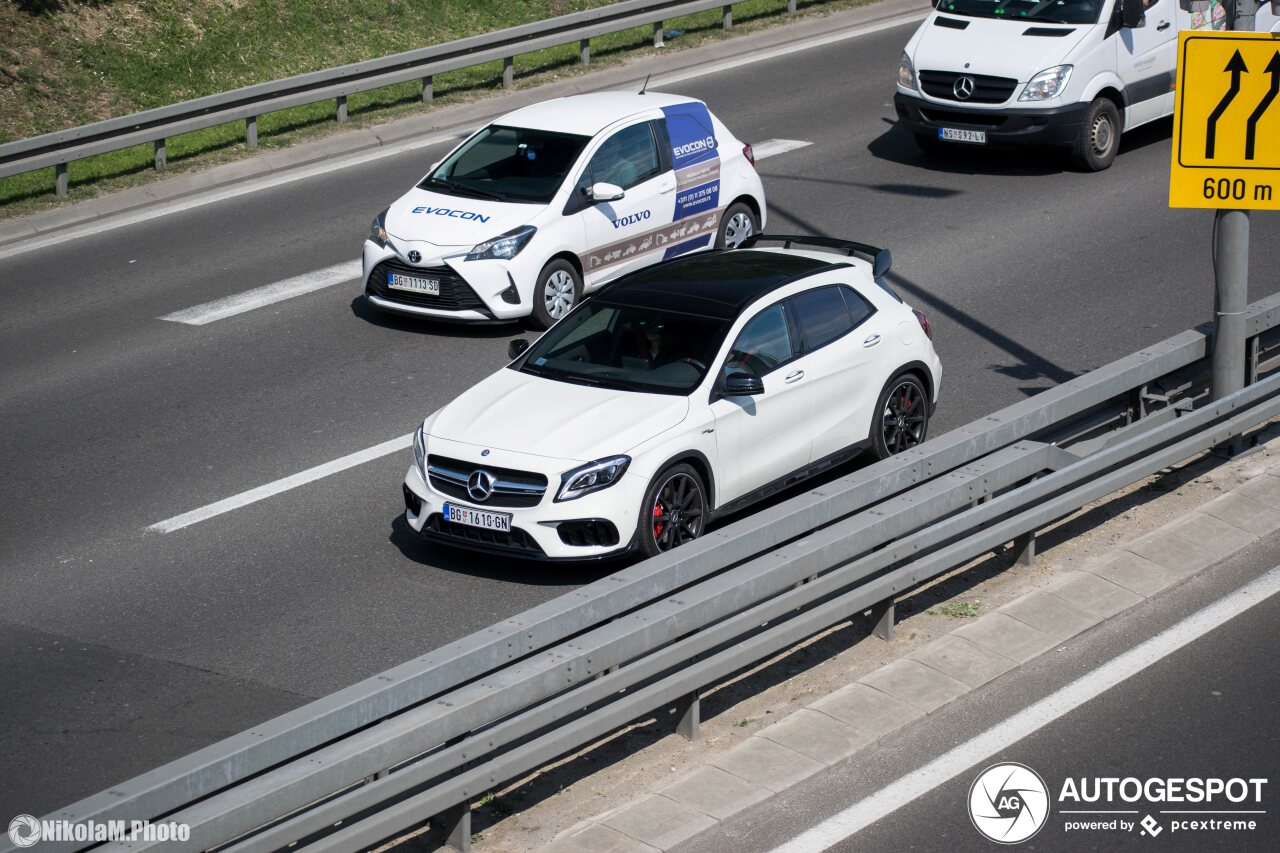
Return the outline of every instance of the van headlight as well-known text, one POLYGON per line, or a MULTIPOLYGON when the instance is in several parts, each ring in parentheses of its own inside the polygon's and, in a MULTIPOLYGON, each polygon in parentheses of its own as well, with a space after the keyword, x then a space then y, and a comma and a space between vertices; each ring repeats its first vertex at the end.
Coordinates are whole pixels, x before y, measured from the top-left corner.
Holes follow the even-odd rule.
POLYGON ((1073 68, 1073 65, 1060 65, 1040 72, 1033 76, 1019 97, 1019 101, 1038 101, 1051 99, 1058 96, 1065 88, 1073 68))
POLYGON ((908 54, 904 51, 901 57, 898 75, 898 84, 913 91, 917 90, 915 72, 911 59, 908 54))
POLYGON ((555 502, 569 501, 599 490, 607 488, 620 480, 631 461, 630 456, 621 455, 595 461, 562 474, 562 484, 555 498, 555 502))
POLYGON ((371 224, 369 239, 381 248, 385 248, 387 241, 387 234, 385 226, 385 219, 388 209, 385 209, 376 216, 375 216, 371 224))
POLYGON ((537 229, 533 226, 525 225, 474 246, 464 259, 468 261, 486 259, 510 259, 515 257, 524 247, 535 234, 537 229))

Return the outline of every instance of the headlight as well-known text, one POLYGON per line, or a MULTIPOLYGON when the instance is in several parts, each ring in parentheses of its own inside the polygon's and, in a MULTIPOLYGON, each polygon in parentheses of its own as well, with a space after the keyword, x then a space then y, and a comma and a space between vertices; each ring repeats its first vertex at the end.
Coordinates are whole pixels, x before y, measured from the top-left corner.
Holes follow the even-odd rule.
POLYGON ((524 247, 535 234, 537 229, 532 226, 525 225, 474 246, 466 256, 467 261, 486 259, 510 259, 515 257, 524 247))
POLYGON ((898 74, 898 84, 908 89, 916 90, 916 84, 914 68, 910 58, 906 52, 903 52, 900 62, 900 66, 898 74))
POLYGON ((1070 76, 1073 66, 1069 65, 1061 65, 1041 71, 1030 80, 1019 98, 1020 101, 1037 101, 1051 99, 1058 96, 1064 89, 1070 76))
POLYGON ((413 446, 414 454, 414 461, 418 471, 425 481, 427 476, 426 471, 426 461, 425 436, 423 427, 419 426, 414 436, 413 446))
POLYGON ((562 484, 556 497, 555 502, 572 500, 615 484, 623 475, 631 460, 629 456, 621 455, 596 461, 572 470, 562 475, 562 484))
POLYGON ((380 247, 385 247, 387 242, 387 233, 385 227, 385 217, 388 209, 385 209, 372 220, 369 239, 380 247))

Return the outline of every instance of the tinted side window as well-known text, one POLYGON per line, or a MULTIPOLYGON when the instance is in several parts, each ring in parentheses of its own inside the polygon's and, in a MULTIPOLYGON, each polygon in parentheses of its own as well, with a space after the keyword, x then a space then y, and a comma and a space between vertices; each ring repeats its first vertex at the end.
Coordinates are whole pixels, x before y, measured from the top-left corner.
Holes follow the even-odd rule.
POLYGON ((626 190, 660 173, 658 150, 648 122, 623 129, 608 139, 593 156, 587 170, 590 181, 614 184, 626 190))
POLYGON ((796 350, 783 306, 779 303, 763 310, 745 325, 733 344, 723 369, 723 375, 741 372, 761 377, 794 357, 796 350))
POLYGON ((853 326, 856 327, 872 315, 876 309, 862 296, 850 287, 840 287, 839 289, 845 300, 846 306, 850 313, 853 326))
POLYGON ((816 350, 852 329, 854 324, 838 286, 829 286, 799 294, 789 300, 807 352, 816 350))

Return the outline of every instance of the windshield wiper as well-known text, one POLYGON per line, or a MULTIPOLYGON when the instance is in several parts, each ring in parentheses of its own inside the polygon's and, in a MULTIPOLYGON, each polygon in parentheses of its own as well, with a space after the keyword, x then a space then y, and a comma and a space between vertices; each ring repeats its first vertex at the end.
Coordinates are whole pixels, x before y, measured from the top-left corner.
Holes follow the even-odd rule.
POLYGON ((442 186, 453 192, 474 197, 498 201, 502 201, 502 196, 489 191, 469 186, 456 181, 436 177, 432 177, 423 183, 442 186))

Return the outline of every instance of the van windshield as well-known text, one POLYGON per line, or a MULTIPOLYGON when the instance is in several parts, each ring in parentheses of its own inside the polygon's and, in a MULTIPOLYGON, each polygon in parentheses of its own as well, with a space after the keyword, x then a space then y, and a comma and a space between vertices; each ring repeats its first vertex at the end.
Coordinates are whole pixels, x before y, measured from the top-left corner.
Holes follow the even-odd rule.
POLYGON ((1075 24, 1092 24, 1098 21, 1104 0, 939 0, 936 7, 939 11, 962 16, 997 18, 1048 23, 1075 24))

